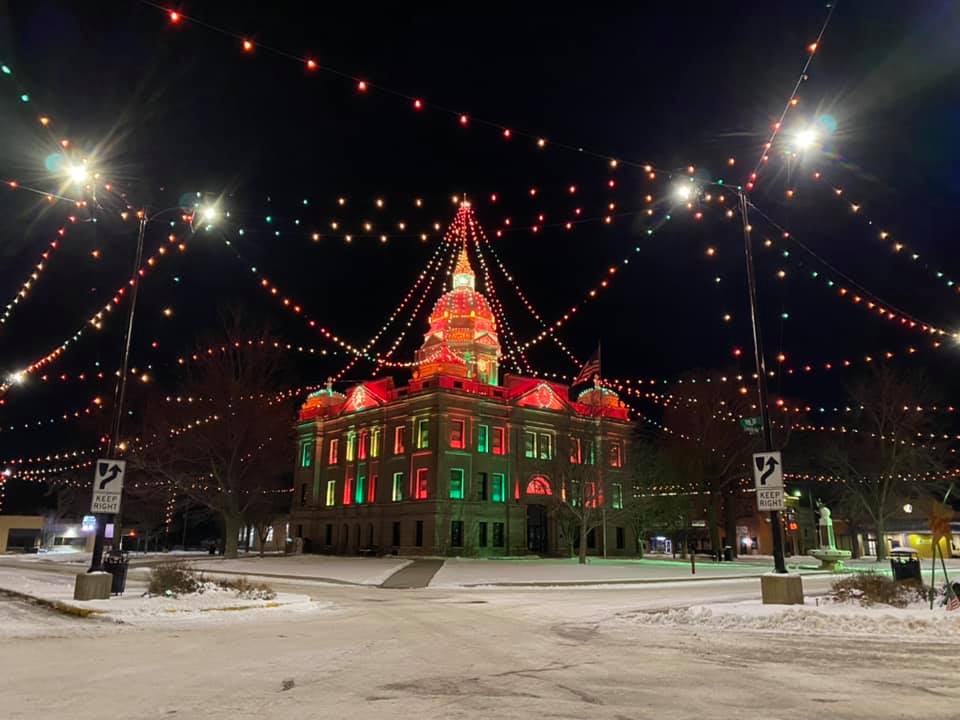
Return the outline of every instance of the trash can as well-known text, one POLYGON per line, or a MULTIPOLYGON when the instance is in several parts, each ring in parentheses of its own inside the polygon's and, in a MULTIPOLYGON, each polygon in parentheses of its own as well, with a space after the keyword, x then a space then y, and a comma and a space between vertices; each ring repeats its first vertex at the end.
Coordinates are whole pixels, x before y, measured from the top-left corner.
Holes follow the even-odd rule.
POLYGON ((128 554, 125 552, 116 554, 112 553, 105 559, 103 566, 104 571, 110 573, 112 577, 111 586, 111 594, 121 595, 124 592, 128 568, 128 554))
POLYGON ((733 552, 731 546, 725 546, 723 552, 723 559, 726 561, 733 561, 733 552))
POLYGON ((894 581, 901 582, 913 582, 922 583, 921 568, 918 553, 915 549, 908 547, 899 547, 891 550, 890 555, 891 570, 894 581))

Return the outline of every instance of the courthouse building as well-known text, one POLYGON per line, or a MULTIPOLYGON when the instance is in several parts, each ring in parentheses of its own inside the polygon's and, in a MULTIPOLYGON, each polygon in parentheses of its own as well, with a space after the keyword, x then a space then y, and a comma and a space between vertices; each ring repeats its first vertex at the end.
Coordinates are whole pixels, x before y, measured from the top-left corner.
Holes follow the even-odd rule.
POLYGON ((402 387, 389 377, 361 383, 341 393, 329 386, 310 395, 302 406, 297 427, 298 444, 290 529, 308 551, 347 554, 366 552, 437 555, 557 555, 569 552, 571 531, 558 510, 570 494, 569 477, 595 478, 603 523, 589 533, 587 544, 591 554, 631 555, 636 542, 617 513, 630 489, 625 463, 632 430, 626 407, 612 391, 595 386, 572 396, 568 385, 506 373, 501 380, 499 362, 502 356, 495 318, 486 297, 477 289, 465 242, 454 270, 451 289, 435 304, 410 382, 402 387))

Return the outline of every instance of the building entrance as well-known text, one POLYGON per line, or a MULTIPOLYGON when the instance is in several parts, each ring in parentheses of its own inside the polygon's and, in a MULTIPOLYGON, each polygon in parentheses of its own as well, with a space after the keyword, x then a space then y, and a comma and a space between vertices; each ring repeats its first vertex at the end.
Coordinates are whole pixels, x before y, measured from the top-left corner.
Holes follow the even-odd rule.
POLYGON ((531 504, 527 506, 527 521, 528 551, 533 553, 544 554, 548 553, 548 530, 546 506, 537 504, 531 504))

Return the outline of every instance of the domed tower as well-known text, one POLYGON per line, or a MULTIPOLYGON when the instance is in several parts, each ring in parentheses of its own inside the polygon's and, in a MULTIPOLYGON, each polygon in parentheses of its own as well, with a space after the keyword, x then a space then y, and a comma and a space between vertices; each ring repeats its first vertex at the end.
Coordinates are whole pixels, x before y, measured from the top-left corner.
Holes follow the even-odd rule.
POLYGON ((490 385, 497 385, 501 348, 496 331, 496 322, 486 297, 475 289, 476 277, 469 260, 465 242, 460 251, 453 275, 452 288, 439 299, 429 317, 429 330, 424 337, 424 342, 416 357, 421 378, 440 373, 460 375, 472 380, 490 385))

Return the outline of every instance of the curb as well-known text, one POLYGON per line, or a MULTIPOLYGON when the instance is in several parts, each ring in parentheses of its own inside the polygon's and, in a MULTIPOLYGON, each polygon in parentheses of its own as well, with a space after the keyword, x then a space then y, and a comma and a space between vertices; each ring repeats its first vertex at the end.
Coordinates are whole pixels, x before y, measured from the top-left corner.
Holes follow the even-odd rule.
POLYGON ((5 595, 45 607, 61 614, 87 619, 88 618, 98 618, 106 614, 103 611, 79 607, 61 601, 51 600, 21 592, 4 588, 0 588, 0 594, 5 595))
MULTIPOLYGON (((428 586, 434 589, 477 588, 488 587, 581 587, 611 585, 655 584, 672 583, 701 582, 743 580, 759 579, 760 575, 735 575, 731 576, 664 578, 613 579, 607 580, 520 582, 510 582, 476 583, 447 586, 428 586)), ((833 574, 823 571, 812 571, 802 574, 806 576, 828 575, 833 574)))

